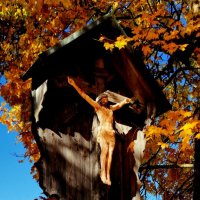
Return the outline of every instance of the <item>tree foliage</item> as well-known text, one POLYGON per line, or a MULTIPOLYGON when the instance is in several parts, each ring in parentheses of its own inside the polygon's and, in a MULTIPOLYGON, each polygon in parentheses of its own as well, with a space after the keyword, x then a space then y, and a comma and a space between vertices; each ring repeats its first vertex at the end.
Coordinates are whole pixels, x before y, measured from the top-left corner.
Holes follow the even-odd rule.
POLYGON ((8 126, 8 130, 16 130, 19 134, 18 139, 22 141, 27 150, 25 155, 35 162, 39 159, 39 152, 31 132, 30 111, 30 88, 31 80, 24 82, 21 80, 21 76, 36 60, 39 54, 55 44, 60 40, 81 28, 90 20, 94 20, 109 12, 115 15, 125 29, 128 29, 130 34, 126 37, 121 35, 114 41, 103 36, 99 38, 99 41, 104 43, 105 49, 111 51, 115 48, 124 48, 129 42, 135 49, 139 49, 143 54, 143 59, 149 71, 159 83, 168 99, 172 105, 173 109, 156 119, 154 124, 146 130, 147 144, 145 155, 144 162, 141 168, 141 178, 144 184, 141 191, 143 195, 144 199, 148 193, 161 196, 165 199, 191 199, 193 180, 193 169, 190 165, 194 163, 194 139, 200 139, 200 123, 198 119, 199 111, 199 99, 200 89, 198 85, 200 73, 200 49, 199 45, 200 31, 200 23, 198 6, 195 6, 194 1, 177 0, 173 1, 143 0, 138 1, 134 0, 130 1, 122 0, 113 1, 97 0, 61 0, 57 1, 53 0, 5 0, 0 3, 0 69, 2 80, 0 91, 5 100, 1 106, 0 121, 8 126), (7 81, 2 81, 4 76, 7 81))

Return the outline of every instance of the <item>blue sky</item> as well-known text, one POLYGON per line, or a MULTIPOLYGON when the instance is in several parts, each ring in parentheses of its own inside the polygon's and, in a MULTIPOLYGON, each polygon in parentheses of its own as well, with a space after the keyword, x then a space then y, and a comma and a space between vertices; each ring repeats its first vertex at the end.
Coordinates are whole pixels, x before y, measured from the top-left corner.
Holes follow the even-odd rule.
POLYGON ((42 196, 42 191, 39 186, 37 182, 33 179, 31 173, 30 175, 31 163, 27 160, 22 163, 17 162, 22 158, 16 157, 16 155, 22 155, 25 151, 23 146, 20 142, 16 143, 17 139, 16 138, 17 133, 14 132, 8 133, 6 126, 0 124, 0 197, 1 200, 33 200, 37 197, 42 196))
MULTIPOLYGON (((21 142, 18 141, 16 137, 18 133, 14 132, 8 132, 7 127, 0 123, 0 200, 33 200, 38 197, 43 195, 38 183, 32 177, 30 173, 31 168, 32 164, 26 159, 23 163, 19 163, 19 160, 22 160, 22 157, 18 157, 15 155, 24 155, 25 150, 21 142)), ((0 84, 5 84, 6 80, 2 75, 0 78, 0 84)), ((0 105, 3 99, 0 95, 0 105)))

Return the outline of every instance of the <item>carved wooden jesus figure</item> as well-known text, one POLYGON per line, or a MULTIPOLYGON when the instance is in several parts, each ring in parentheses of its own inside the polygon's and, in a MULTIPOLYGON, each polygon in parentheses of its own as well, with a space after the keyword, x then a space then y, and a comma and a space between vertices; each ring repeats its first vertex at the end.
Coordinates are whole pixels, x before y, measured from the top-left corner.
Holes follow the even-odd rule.
POLYGON ((103 183, 109 185, 111 185, 110 174, 110 169, 112 160, 112 156, 115 144, 115 132, 113 128, 113 111, 119 109, 126 104, 133 102, 130 98, 126 98, 121 102, 114 105, 112 105, 108 106, 108 99, 107 95, 102 95, 95 101, 91 98, 83 91, 78 87, 72 78, 68 77, 68 83, 73 86, 82 98, 83 98, 94 108, 98 118, 99 122, 99 124, 97 136, 97 141, 99 144, 101 149, 100 160, 101 171, 100 172, 100 177, 103 183))

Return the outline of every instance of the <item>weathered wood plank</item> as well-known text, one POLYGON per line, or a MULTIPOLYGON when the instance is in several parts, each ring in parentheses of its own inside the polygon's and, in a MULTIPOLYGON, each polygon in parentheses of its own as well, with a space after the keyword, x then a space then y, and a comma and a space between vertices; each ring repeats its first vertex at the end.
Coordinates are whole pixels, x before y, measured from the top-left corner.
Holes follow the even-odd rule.
POLYGON ((38 132, 43 148, 43 152, 45 156, 43 156, 41 161, 42 169, 42 180, 43 178, 42 184, 45 189, 45 192, 49 194, 49 195, 56 194, 60 195, 61 199, 66 200, 75 198, 80 199, 99 199, 99 191, 97 182, 99 169, 98 157, 96 143, 93 141, 88 141, 83 138, 79 133, 74 133, 74 136, 64 134, 60 133, 61 136, 59 136, 55 133, 49 129, 43 130, 39 127, 38 132))

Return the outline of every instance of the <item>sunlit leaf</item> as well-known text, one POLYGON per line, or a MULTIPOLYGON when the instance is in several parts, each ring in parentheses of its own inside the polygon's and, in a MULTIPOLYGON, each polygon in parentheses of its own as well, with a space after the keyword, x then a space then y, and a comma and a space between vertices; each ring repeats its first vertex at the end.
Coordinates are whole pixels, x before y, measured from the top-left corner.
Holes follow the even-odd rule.
POLYGON ((105 49, 108 50, 112 51, 114 48, 114 44, 113 44, 106 42, 104 44, 105 49))
POLYGON ((162 149, 168 148, 169 146, 169 144, 161 142, 158 142, 158 145, 161 146, 162 149))

